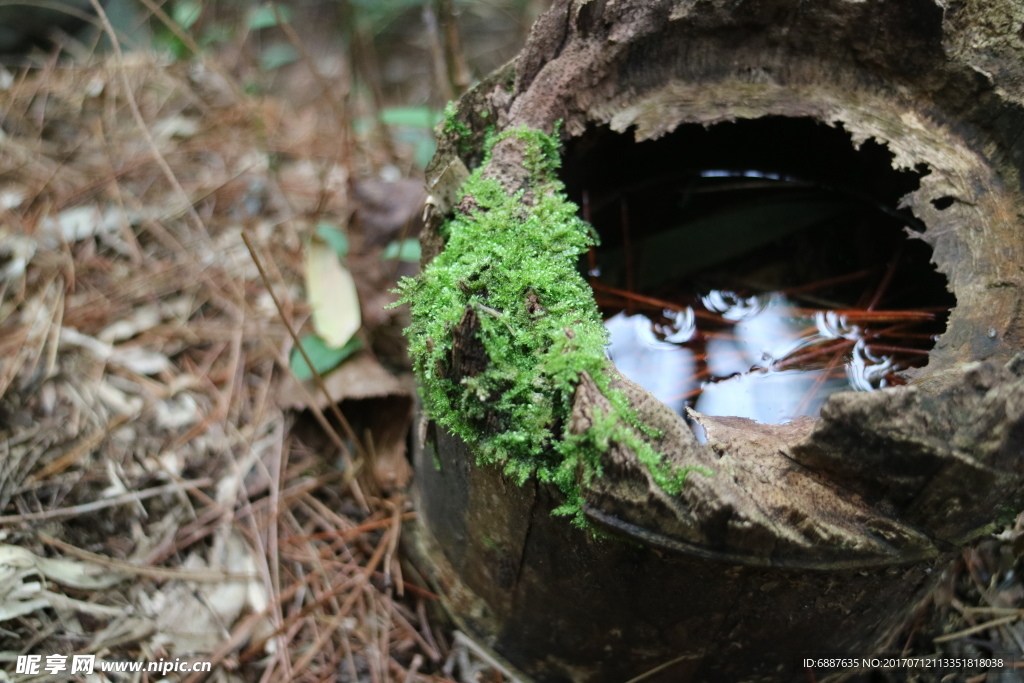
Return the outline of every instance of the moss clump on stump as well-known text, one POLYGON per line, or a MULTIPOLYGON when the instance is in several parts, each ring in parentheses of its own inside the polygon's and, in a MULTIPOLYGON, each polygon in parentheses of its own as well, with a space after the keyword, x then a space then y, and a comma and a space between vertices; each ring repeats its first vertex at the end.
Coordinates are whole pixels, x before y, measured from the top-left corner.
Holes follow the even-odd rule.
POLYGON ((632 449, 651 472, 657 484, 672 494, 678 493, 690 468, 673 468, 641 437, 654 435, 640 421, 624 393, 611 387, 611 365, 604 352, 608 338, 590 288, 577 270, 577 260, 596 239, 590 227, 577 217, 577 206, 568 201, 556 173, 559 161, 557 137, 520 127, 488 140, 486 160, 463 184, 461 205, 444 227, 445 249, 415 278, 406 278, 399 284, 400 302, 410 304, 412 321, 407 334, 426 409, 433 420, 468 443, 478 455, 478 465, 497 465, 521 483, 534 473, 541 481, 555 483, 568 499, 555 513, 574 516, 574 522, 584 526, 579 485, 600 474, 599 457, 613 441, 632 449), (518 137, 524 148, 524 164, 532 180, 528 191, 509 195, 500 183, 483 175, 493 145, 510 136, 518 137), (613 406, 607 414, 594 414, 594 425, 582 434, 570 434, 569 423, 576 386, 585 371, 613 406), (460 378, 452 377, 456 329, 470 327, 487 360, 483 367, 460 378))

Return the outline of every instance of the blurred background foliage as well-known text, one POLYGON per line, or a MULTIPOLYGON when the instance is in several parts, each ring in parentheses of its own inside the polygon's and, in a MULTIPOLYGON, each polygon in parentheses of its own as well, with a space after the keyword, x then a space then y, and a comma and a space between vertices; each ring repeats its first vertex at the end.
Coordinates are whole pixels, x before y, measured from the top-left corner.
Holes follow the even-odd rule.
MULTIPOLYGON (((243 0, 102 0, 102 4, 125 49, 153 50, 176 62, 215 57, 248 93, 279 95, 299 104, 305 99, 327 96, 344 99, 355 133, 381 136, 384 148, 407 148, 413 167, 400 169, 405 173, 423 168, 434 151, 433 131, 446 102, 458 96, 478 79, 511 59, 519 51, 535 18, 549 6, 551 0, 294 0, 272 3, 243 0)), ((11 73, 56 59, 84 62, 109 49, 91 0, 0 0, 0 64, 11 73)))

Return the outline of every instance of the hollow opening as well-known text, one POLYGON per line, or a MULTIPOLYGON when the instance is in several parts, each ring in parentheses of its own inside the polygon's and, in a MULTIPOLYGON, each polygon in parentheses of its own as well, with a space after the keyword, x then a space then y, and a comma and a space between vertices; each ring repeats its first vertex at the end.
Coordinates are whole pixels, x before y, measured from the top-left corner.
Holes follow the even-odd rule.
POLYGON ((893 170, 890 150, 871 139, 856 149, 848 132, 810 119, 770 117, 711 125, 685 125, 657 140, 638 143, 605 127, 591 129, 567 145, 562 174, 568 192, 601 239, 582 264, 610 332, 609 355, 621 373, 640 384, 683 416, 689 407, 708 415, 740 416, 771 424, 817 413, 829 394, 843 390, 868 390, 903 384, 905 370, 923 365, 956 302, 943 275, 930 264, 931 248, 915 236, 925 228, 908 210, 898 208, 900 198, 917 189, 928 169, 893 170))

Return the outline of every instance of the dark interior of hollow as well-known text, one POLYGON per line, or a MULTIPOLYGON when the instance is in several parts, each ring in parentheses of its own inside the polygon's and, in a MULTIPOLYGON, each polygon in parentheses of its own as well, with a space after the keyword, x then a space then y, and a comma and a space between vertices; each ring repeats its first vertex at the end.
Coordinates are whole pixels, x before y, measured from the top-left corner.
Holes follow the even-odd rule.
MULTIPOLYGON (((919 187, 919 179, 930 171, 923 165, 914 170, 893 170, 891 152, 872 139, 855 148, 849 132, 808 118, 767 117, 712 125, 684 125, 660 139, 636 143, 631 133, 619 134, 606 127, 593 127, 567 144, 563 157, 562 177, 569 197, 579 205, 600 236, 599 254, 630 254, 652 236, 678 231, 679 224, 715 225, 713 218, 739 201, 750 206, 778 204, 780 195, 797 202, 838 202, 842 210, 806 228, 762 242, 748 249, 727 248, 729 258, 678 274, 688 287, 722 287, 722 283, 703 281, 726 276, 742 282, 745 273, 770 271, 779 260, 789 262, 777 287, 801 286, 860 270, 871 272, 868 277, 819 292, 846 307, 935 311, 935 321, 915 332, 926 339, 916 343, 922 352, 931 348, 955 302, 944 277, 930 262, 932 248, 912 235, 925 229, 909 210, 897 208, 901 198, 919 187)), ((675 252, 716 250, 713 236, 695 234, 672 244, 675 252)), ((654 291, 624 280, 621 272, 618 280, 603 284, 660 297, 666 290, 654 291)), ((672 253, 651 256, 658 268, 672 268, 672 253)), ((905 367, 924 365, 926 355, 905 362, 905 367)))

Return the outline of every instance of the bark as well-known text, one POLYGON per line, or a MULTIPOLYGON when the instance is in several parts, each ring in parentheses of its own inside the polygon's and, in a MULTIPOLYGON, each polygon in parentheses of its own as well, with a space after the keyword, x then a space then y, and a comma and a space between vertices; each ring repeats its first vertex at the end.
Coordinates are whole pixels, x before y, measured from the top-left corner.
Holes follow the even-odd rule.
MULTIPOLYGON (((873 138, 889 147, 899 167, 928 166, 919 188, 902 200, 927 227, 922 234, 958 300, 945 332, 910 386, 876 392, 836 394, 817 417, 773 427, 735 418, 698 417, 709 441, 699 445, 682 419, 642 389, 617 379, 643 420, 660 431, 654 447, 679 466, 707 466, 713 476, 692 475, 677 497, 660 489, 629 447, 613 443, 601 457, 604 475, 584 487, 585 512, 593 523, 628 542, 598 540, 549 515, 559 494, 535 481, 520 489, 496 471, 474 466, 475 456, 460 441, 433 429, 426 446, 442 467, 417 462, 423 521, 419 539, 443 596, 463 626, 537 681, 623 681, 678 657, 656 680, 788 680, 800 674, 804 655, 881 652, 924 592, 962 545, 990 531, 995 520, 1024 506, 1024 355, 1024 293, 1024 195, 1024 72, 1023 7, 1009 0, 865 0, 562 1, 539 19, 521 56, 463 98, 457 118, 472 132, 445 136, 428 174, 433 198, 423 249, 426 263, 444 247, 436 228, 461 199, 457 187, 481 160, 485 129, 525 126, 576 138, 599 124, 654 140, 682 124, 777 116, 808 117, 849 130, 856 145, 873 138)), ((484 172, 513 192, 530 186, 519 139, 509 138, 496 146, 484 172)), ((576 392, 570 431, 583 433, 607 400, 584 375, 576 392)), ((454 330, 463 349, 448 370, 456 377, 487 361, 472 349, 472 330, 454 330)))

